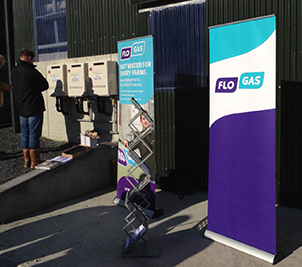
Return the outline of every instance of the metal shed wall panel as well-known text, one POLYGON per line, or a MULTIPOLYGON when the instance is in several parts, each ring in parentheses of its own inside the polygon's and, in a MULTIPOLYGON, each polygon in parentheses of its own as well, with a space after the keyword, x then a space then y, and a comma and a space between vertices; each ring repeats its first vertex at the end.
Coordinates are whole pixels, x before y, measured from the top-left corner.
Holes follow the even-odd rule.
POLYGON ((302 153, 302 108, 301 104, 302 94, 302 82, 282 81, 281 92, 282 99, 281 104, 282 111, 281 118, 282 122, 281 131, 282 138, 281 147, 281 161, 282 163, 280 173, 281 171, 280 188, 280 204, 290 206, 297 208, 302 208, 302 200, 301 196, 302 192, 302 180, 301 175, 302 167, 301 163, 302 153))
POLYGON ((158 171, 166 171, 171 169, 175 170, 175 90, 161 88, 161 89, 156 92, 154 96, 155 110, 155 120, 156 142, 156 165, 158 171))
MULTIPOLYGON (((148 35, 148 13, 138 14, 136 5, 131 5, 127 0, 66 0, 66 20, 67 28, 68 58, 108 54, 117 52, 117 41, 148 35)), ((13 0, 14 31, 15 41, 15 51, 18 56, 23 49, 28 49, 35 50, 32 0, 13 0)))
POLYGON ((15 51, 15 55, 16 59, 18 59, 21 51, 25 49, 35 50, 34 38, 33 23, 32 0, 13 0, 13 9, 14 29, 15 51))
POLYGON ((116 53, 117 51, 117 41, 143 36, 148 34, 148 13, 137 14, 137 10, 136 5, 130 5, 128 1, 122 0, 92 0, 88 1, 84 0, 66 0, 67 37, 68 47, 68 58, 77 57, 90 56, 94 55, 116 53))
POLYGON ((191 4, 168 8, 150 13, 149 26, 149 33, 154 35, 154 64, 156 73, 155 80, 155 91, 159 88, 194 87, 204 87, 206 82, 205 76, 206 72, 206 38, 205 2, 200 4, 191 4))
POLYGON ((179 186, 191 186, 207 190, 208 140, 208 94, 206 74, 206 34, 205 3, 200 2, 196 4, 190 4, 170 7, 151 12, 149 20, 149 33, 154 36, 154 58, 155 80, 155 119, 157 171, 174 170, 179 186))
POLYGON ((5 55, 6 55, 6 46, 5 29, 5 20, 4 5, 3 1, 0 1, 1 8, 0 11, 0 30, 2 34, 2 37, 0 41, 0 54, 5 55))

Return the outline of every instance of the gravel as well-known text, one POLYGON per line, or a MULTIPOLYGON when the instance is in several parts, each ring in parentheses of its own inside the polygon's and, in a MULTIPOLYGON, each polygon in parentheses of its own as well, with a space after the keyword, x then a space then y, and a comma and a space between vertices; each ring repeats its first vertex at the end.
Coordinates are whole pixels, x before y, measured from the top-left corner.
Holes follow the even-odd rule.
MULTIPOLYGON (((14 133, 12 127, 6 126, 1 126, 0 129, 0 185, 19 176, 32 171, 31 169, 27 169, 23 167, 23 163, 24 164, 22 151, 20 147, 20 133, 14 133)), ((74 145, 69 143, 60 141, 56 141, 41 137, 40 142, 40 152, 42 160, 50 159, 60 155, 65 150, 70 147, 74 145)))

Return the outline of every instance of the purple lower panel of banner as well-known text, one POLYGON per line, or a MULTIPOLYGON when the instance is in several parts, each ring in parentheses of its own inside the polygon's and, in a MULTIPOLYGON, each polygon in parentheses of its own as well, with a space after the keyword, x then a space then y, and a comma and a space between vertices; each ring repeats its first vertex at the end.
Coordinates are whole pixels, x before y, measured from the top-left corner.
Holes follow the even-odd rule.
POLYGON ((275 196, 275 110, 262 111, 231 115, 221 118, 210 127, 209 170, 208 213, 208 230, 212 231, 259 249, 270 253, 275 254, 276 250, 276 219, 275 196))
MULTIPOLYGON (((117 185, 117 198, 123 200, 125 200, 127 191, 129 191, 132 187, 132 186, 129 182, 125 176, 124 176, 120 178, 117 185)), ((144 188, 144 189, 149 196, 148 201, 150 204, 151 205, 147 208, 150 209, 148 210, 155 211, 155 184, 151 182, 144 188)), ((140 196, 137 196, 133 198, 136 203, 138 204, 142 203, 142 200, 140 196)), ((136 185, 138 182, 138 180, 134 178, 130 177, 128 177, 133 185, 136 185)), ((142 206, 144 207, 144 203, 142 206)))

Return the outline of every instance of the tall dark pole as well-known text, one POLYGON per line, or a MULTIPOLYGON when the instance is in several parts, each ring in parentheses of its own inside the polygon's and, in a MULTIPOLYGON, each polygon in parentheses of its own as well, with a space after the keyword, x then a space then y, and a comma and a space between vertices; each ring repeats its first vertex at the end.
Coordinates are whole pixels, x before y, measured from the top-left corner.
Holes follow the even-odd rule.
MULTIPOLYGON (((13 30, 12 9, 12 0, 4 0, 5 25, 6 35, 7 58, 8 70, 9 81, 10 85, 12 83, 11 78, 11 71, 14 64, 13 65, 14 59, 14 55, 13 34, 13 30)), ((14 96, 12 91, 10 94, 11 106, 12 126, 14 133, 19 133, 20 131, 20 124, 19 117, 16 111, 14 103, 14 96)))

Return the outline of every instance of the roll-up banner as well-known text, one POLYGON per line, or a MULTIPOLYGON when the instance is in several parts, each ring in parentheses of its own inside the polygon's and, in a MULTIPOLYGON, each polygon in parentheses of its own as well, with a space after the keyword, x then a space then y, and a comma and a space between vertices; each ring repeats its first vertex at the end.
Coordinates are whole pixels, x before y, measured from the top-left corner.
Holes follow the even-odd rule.
POLYGON ((275 16, 267 16, 209 28, 210 93, 209 168, 208 215, 208 227, 205 233, 206 237, 233 247, 267 261, 273 263, 276 253, 276 218, 275 195, 275 122, 276 88, 276 21, 275 16))
MULTIPOLYGON (((136 166, 134 161, 128 153, 128 148, 123 141, 131 142, 135 137, 135 133, 131 132, 128 123, 135 116, 138 111, 129 99, 134 98, 152 118, 154 118, 153 109, 154 81, 153 52, 153 36, 144 36, 146 37, 136 38, 118 42, 119 82, 119 101, 120 105, 119 110, 119 131, 118 164, 118 168, 117 195, 113 203, 124 205, 126 193, 132 188, 132 184, 137 184, 140 178, 146 174, 139 168, 135 170, 131 177, 128 176, 128 171, 132 166, 136 166)), ((155 171, 155 153, 145 162, 151 173, 151 181, 146 189, 149 196, 150 206, 144 211, 148 217, 152 217, 155 210, 155 179, 154 175, 155 171)), ((143 129, 142 120, 138 119, 135 123, 136 128, 141 130, 143 129)), ((147 137, 153 146, 155 138, 153 132, 147 137)), ((138 151, 138 155, 142 155, 145 151, 138 151)), ((143 146, 137 150, 144 150, 143 146)))

